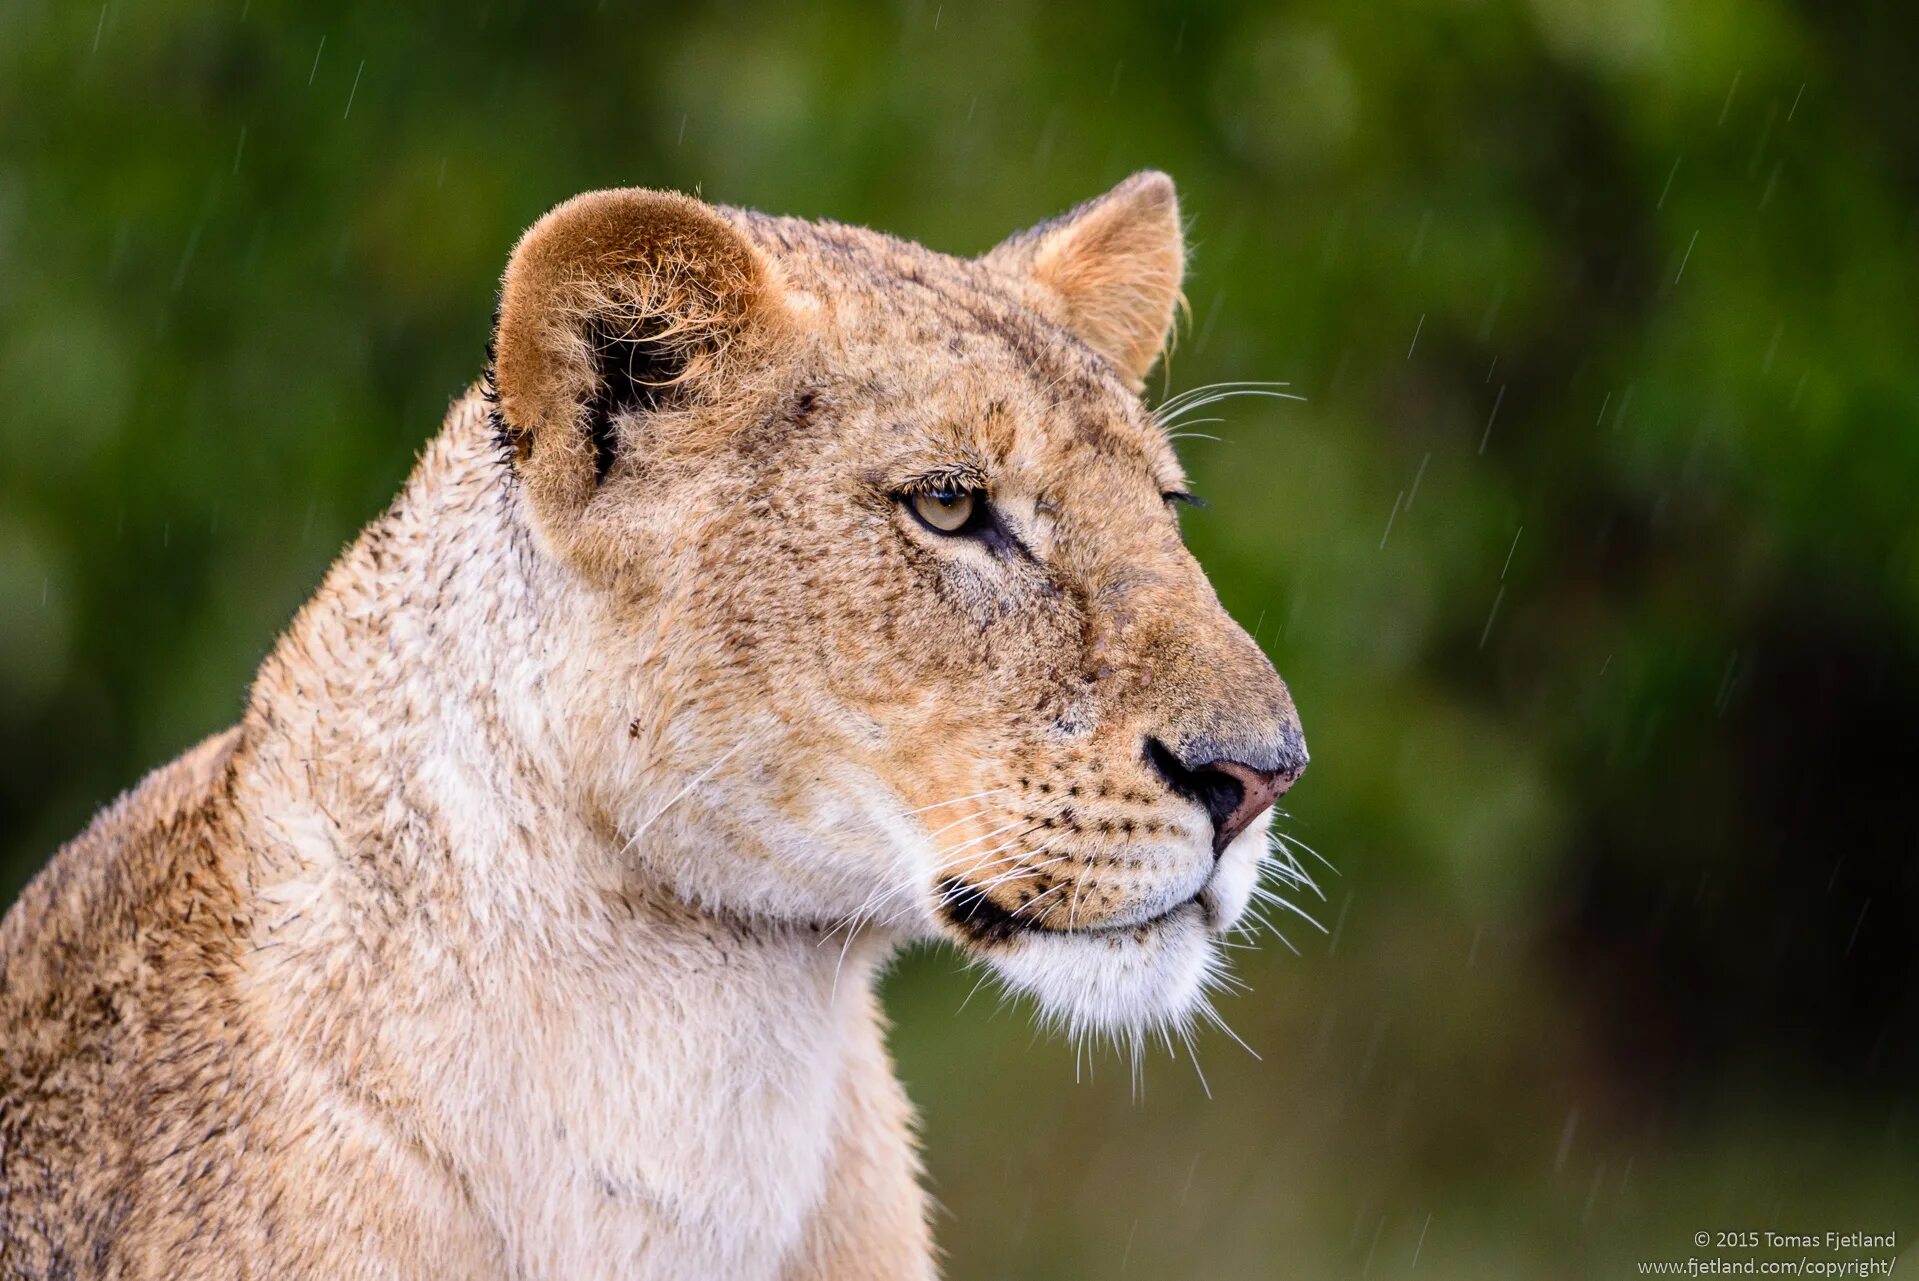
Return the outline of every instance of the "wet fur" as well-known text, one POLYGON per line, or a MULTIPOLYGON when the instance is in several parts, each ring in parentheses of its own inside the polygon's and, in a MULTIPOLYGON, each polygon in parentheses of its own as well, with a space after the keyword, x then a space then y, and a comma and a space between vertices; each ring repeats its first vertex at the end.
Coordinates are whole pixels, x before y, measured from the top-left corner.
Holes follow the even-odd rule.
POLYGON ((909 1111, 884 1048, 874 977, 902 942, 949 938, 1074 1025, 1107 1031, 1189 1018, 1221 930, 1242 910, 1265 838, 1249 831, 1215 865, 1201 814, 1153 775, 1139 742, 1298 733, 1286 687, 1214 598, 1161 495, 1182 485, 1175 458, 1136 394, 1174 314, 1182 252, 1171 184, 1149 174, 977 261, 957 260, 862 229, 768 217, 650 192, 594 193, 559 208, 526 235, 507 270, 490 380, 455 404, 398 498, 343 555, 260 669, 240 724, 151 775, 58 854, 0 924, 0 1275, 88 1276, 911 1278, 935 1271, 909 1111), (904 523, 898 489, 940 466, 978 475, 1017 526, 1017 551, 949 547, 904 523))

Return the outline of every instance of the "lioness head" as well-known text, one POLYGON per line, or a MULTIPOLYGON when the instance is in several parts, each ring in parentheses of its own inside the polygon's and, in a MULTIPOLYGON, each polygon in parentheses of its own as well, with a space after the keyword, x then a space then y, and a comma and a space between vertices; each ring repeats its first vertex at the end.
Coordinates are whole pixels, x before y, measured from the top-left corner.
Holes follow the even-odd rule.
POLYGON ((524 235, 505 273, 492 374, 498 424, 539 555, 578 589, 564 678, 550 692, 582 803, 604 814, 632 871, 695 903, 744 918, 947 937, 1079 1030, 1123 1031, 1184 1019, 1202 1000, 1220 935, 1244 912, 1265 856, 1270 808, 1307 765, 1306 745, 1286 686, 1254 642, 1225 612, 1181 536, 1176 506, 1187 497, 1179 460, 1139 394, 1173 323, 1185 259, 1175 193, 1166 176, 1148 173, 973 260, 949 257, 860 228, 759 215, 641 189, 589 193, 556 208, 524 235))

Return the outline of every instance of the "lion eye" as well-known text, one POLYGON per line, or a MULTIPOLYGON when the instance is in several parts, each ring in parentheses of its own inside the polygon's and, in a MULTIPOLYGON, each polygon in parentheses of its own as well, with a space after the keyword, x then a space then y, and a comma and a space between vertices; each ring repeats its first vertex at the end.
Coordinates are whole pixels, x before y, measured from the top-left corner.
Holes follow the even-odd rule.
POLYGON ((979 504, 979 495, 974 491, 932 491, 913 493, 910 500, 913 512, 920 521, 933 530, 945 534, 957 533, 966 528, 973 519, 979 504))

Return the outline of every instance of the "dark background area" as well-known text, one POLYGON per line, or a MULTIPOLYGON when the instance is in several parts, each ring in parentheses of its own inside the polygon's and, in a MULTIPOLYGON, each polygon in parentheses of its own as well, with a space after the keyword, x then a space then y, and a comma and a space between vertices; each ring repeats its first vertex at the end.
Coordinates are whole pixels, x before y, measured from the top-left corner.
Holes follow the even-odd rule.
POLYGON ((1112 1055, 1076 1080, 1074 1053, 978 998, 949 953, 912 956, 888 985, 900 1065, 920 1105, 952 1277, 1633 1276, 1636 1261, 1687 1256, 1696 1230, 1919 1232, 1919 958, 1911 806, 1919 699, 1918 391, 1919 11, 1895 4, 1618 0, 1244 4, 388 5, 179 0, 161 5, 11 2, 0 18, 0 902, 120 788, 236 716, 248 675, 341 545, 386 503, 449 400, 480 373, 497 275, 517 232, 559 199, 596 185, 669 185, 729 203, 868 224, 967 254, 1152 165, 1175 175, 1191 225, 1190 321, 1154 398, 1219 379, 1286 379, 1305 401, 1228 400, 1180 448, 1209 507, 1187 517, 1188 539, 1295 688, 1316 759, 1286 824, 1336 865, 1317 900, 1239 967, 1253 987, 1222 1010, 1261 1058, 1209 1033, 1193 1062, 1154 1058, 1139 1099, 1112 1055))

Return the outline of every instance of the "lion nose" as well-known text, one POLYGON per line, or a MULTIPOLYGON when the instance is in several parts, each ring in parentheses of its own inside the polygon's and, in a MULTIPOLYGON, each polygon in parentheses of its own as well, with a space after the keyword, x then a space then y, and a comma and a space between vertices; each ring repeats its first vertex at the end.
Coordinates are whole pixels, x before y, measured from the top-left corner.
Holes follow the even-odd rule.
POLYGON ((1300 730, 1291 727, 1276 740, 1247 750, 1208 741, 1195 742, 1178 754, 1156 738, 1148 738, 1145 755, 1172 791, 1198 803, 1210 817, 1214 833, 1213 852, 1218 855, 1297 781, 1309 760, 1300 730))

